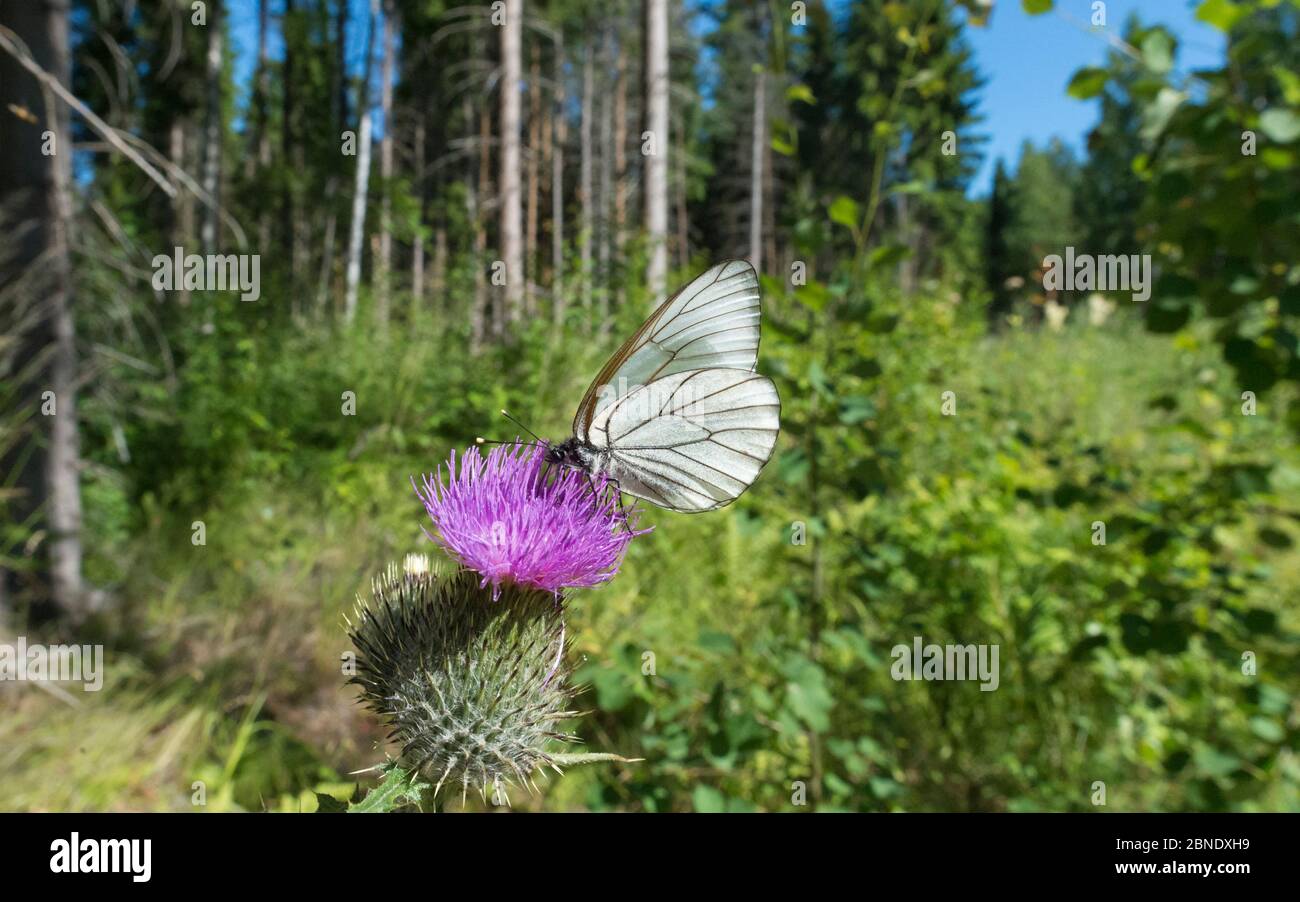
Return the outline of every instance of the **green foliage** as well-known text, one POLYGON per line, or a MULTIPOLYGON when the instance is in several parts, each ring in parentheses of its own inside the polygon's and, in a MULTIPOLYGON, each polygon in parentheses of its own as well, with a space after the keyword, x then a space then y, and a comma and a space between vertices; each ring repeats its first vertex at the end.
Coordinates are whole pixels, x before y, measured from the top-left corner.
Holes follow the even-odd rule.
MULTIPOLYGON (((825 291, 847 312, 824 330, 798 314, 799 296, 778 296, 764 360, 780 381, 785 439, 762 481, 711 547, 721 559, 700 626, 669 630, 645 610, 598 619, 597 635, 631 615, 624 640, 587 669, 600 734, 635 733, 648 762, 631 783, 602 778, 589 804, 701 810, 790 809, 800 781, 820 810, 1091 810, 1091 784, 1103 780, 1112 810, 1290 809, 1300 803, 1300 781, 1289 746, 1297 667, 1294 617, 1283 602, 1297 578, 1296 513, 1286 499, 1300 474, 1300 460, 1275 423, 1239 416, 1222 372, 1210 367, 1204 345, 1081 329, 1056 337, 1014 331, 988 343, 968 315, 935 298, 891 312, 886 332, 864 328, 887 312, 832 284, 825 291), (987 694, 971 683, 898 682, 890 678, 891 649, 917 636, 928 642, 998 644, 1002 653, 1001 684, 987 694), (880 361, 862 377, 826 361, 865 359, 880 361), (1242 673, 1244 652, 1273 664, 1256 675, 1242 673), (941 416, 940 394, 956 391, 958 415, 941 416), (657 651, 656 673, 646 677, 641 648, 657 651), (1096 521, 1107 524, 1106 545, 1092 543, 1096 521), (1151 407, 1163 392, 1175 401, 1151 407), (740 570, 728 570, 735 546, 740 570), (791 543, 801 528, 808 544, 791 543)), ((697 572, 703 563, 682 564, 693 542, 690 534, 661 551, 677 570, 697 572)), ((694 525, 673 521, 662 530, 691 531, 694 525)))
POLYGON ((332 796, 321 793, 316 794, 320 805, 319 811, 323 813, 385 813, 413 806, 418 807, 425 792, 432 787, 420 780, 418 773, 407 771, 398 765, 390 763, 383 768, 381 782, 361 799, 344 805, 332 796))
MULTIPOLYGON (((1144 121, 1136 148, 1129 137, 1113 134, 1105 138, 1112 148, 1128 146, 1133 168, 1143 187, 1139 229, 1145 245, 1154 252, 1157 281, 1147 322, 1154 331, 1174 332, 1199 315, 1214 322, 1215 337, 1242 390, 1263 394, 1279 384, 1300 381, 1300 268, 1300 219, 1296 218, 1294 199, 1300 191, 1300 156, 1293 145, 1300 133, 1300 87, 1294 74, 1300 66, 1300 12, 1294 4, 1255 0, 1234 3, 1204 0, 1196 16, 1228 34, 1227 59, 1222 67, 1184 75, 1174 64, 1177 48, 1165 30, 1130 24, 1126 40, 1140 49, 1140 69, 1114 55, 1109 64, 1115 106, 1133 110, 1144 121)), ((1117 173, 1114 156, 1097 166, 1117 173)))

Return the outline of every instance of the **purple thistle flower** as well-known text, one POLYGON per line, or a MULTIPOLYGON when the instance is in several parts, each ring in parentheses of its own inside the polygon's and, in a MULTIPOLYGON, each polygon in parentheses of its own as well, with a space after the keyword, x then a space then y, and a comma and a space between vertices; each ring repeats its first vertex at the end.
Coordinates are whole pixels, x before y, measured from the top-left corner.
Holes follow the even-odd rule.
POLYGON ((635 529, 637 512, 622 510, 617 491, 603 479, 592 481, 585 473, 569 468, 544 465, 545 446, 516 444, 497 446, 484 458, 475 446, 461 456, 458 468, 454 449, 445 470, 423 477, 423 488, 411 482, 433 522, 435 532, 425 534, 463 564, 479 573, 482 587, 492 583, 495 597, 506 582, 556 593, 567 587, 591 587, 614 578, 631 538, 649 531, 635 529))

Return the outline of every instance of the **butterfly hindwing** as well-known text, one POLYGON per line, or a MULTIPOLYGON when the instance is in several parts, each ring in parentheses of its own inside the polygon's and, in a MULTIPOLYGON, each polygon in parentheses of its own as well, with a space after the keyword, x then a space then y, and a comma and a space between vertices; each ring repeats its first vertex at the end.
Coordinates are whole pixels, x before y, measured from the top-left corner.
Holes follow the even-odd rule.
POLYGON ((693 512, 709 510, 729 504, 749 487, 771 455, 779 430, 780 401, 772 381, 757 373, 738 369, 709 368, 675 373, 639 386, 601 410, 592 421, 588 441, 608 456, 607 471, 618 483, 621 490, 668 509, 693 512))

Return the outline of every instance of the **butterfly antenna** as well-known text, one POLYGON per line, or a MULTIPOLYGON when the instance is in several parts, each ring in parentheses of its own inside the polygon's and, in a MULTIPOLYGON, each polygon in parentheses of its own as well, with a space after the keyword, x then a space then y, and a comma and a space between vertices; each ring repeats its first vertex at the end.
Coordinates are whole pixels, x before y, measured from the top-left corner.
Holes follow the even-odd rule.
POLYGON ((506 410, 502 409, 501 411, 502 415, 518 426, 540 443, 545 444, 545 442, 531 430, 506 410))

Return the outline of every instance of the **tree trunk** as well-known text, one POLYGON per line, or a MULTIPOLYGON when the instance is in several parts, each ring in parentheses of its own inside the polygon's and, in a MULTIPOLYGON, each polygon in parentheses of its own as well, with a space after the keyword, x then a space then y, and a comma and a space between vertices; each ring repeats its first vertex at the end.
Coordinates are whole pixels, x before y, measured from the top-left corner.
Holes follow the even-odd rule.
POLYGON ((384 18, 383 53, 381 76, 381 106, 383 133, 380 144, 380 170, 382 189, 378 243, 379 251, 374 274, 376 319, 381 328, 386 328, 389 316, 389 277, 391 269, 392 240, 391 235, 391 183, 393 172, 393 88, 395 43, 394 20, 396 13, 392 0, 384 0, 383 14, 384 18))
MULTIPOLYGON (((172 200, 172 211, 173 217, 171 237, 174 246, 186 247, 194 233, 195 210, 193 193, 185 188, 179 177, 173 177, 171 181, 176 193, 172 200)), ((179 170, 188 171, 186 164, 186 118, 181 114, 172 120, 169 137, 169 161, 179 170)), ((178 280, 178 305, 186 308, 190 302, 190 293, 184 286, 184 280, 178 280)))
MULTIPOLYGON (((482 232, 478 201, 479 191, 475 176, 474 159, 468 152, 465 157, 467 166, 465 181, 466 213, 468 223, 473 235, 470 256, 474 282, 474 292, 470 317, 471 351, 477 352, 483 344, 488 330, 487 317, 487 294, 483 275, 482 232)), ((467 147, 473 147, 470 141, 475 133, 476 127, 472 103, 468 91, 462 98, 463 115, 467 137, 467 147)), ((486 174, 485 147, 480 147, 478 161, 478 182, 484 181, 486 174)), ((479 119, 486 120, 486 105, 480 108, 479 119)), ((471 42, 471 54, 478 48, 471 42)))
POLYGON ((336 57, 335 66, 338 72, 336 111, 338 127, 340 131, 349 120, 348 103, 348 85, 346 55, 346 46, 347 26, 349 15, 349 0, 338 0, 336 19, 336 57))
MULTIPOLYGON (((764 167, 763 194, 765 245, 764 258, 770 272, 776 266, 779 271, 780 263, 777 255, 776 202, 776 183, 773 153, 770 140, 764 134, 764 167)), ((770 121, 770 117, 765 115, 765 119, 770 121)))
POLYGON ((687 173, 686 158, 688 143, 685 127, 678 131, 681 135, 680 144, 673 156, 676 171, 675 204, 677 265, 681 268, 687 268, 690 259, 689 244, 689 217, 687 203, 687 173))
POLYGON ((551 195, 552 206, 551 223, 552 253, 552 310, 554 321, 558 324, 564 320, 566 301, 563 281, 564 225, 563 166, 564 147, 567 137, 567 119, 565 112, 564 56, 562 46, 557 46, 555 63, 554 142, 552 150, 551 195))
POLYGON ((333 272, 337 225, 337 214, 335 208, 335 197, 337 190, 337 179, 332 175, 327 182, 324 204, 328 211, 323 241, 321 265, 314 308, 314 315, 318 320, 326 309, 333 272))
POLYGON ((476 309, 481 312, 478 321, 480 328, 474 347, 480 347, 486 333, 498 338, 504 334, 504 313, 499 309, 493 309, 491 293, 488 289, 485 269, 487 260, 487 232, 483 208, 489 189, 490 151, 490 120, 488 107, 485 103, 479 110, 479 154, 478 187, 473 214, 475 229, 475 259, 477 264, 475 270, 476 309))
MULTIPOLYGON (((419 227, 423 226, 427 192, 424 179, 425 161, 425 147, 426 127, 424 118, 421 113, 416 124, 414 138, 414 171, 419 201, 419 227)), ((412 304, 418 308, 423 303, 425 262, 424 255, 424 242, 420 228, 417 228, 413 241, 412 252, 412 304)))
MULTIPOLYGON (((14 477, 16 521, 45 532, 44 543, 31 543, 43 558, 37 569, 49 582, 34 588, 36 598, 51 601, 58 612, 75 621, 88 613, 91 600, 82 583, 81 505, 79 483, 79 435, 76 406, 77 364, 69 251, 72 205, 71 169, 72 147, 66 106, 46 107, 46 96, 35 79, 6 54, 0 53, 0 210, 13 219, 3 225, 4 242, 0 243, 0 292, 8 312, 29 305, 34 315, 29 325, 15 336, 18 346, 15 371, 0 374, 19 385, 19 406, 30 413, 33 433, 30 446, 8 449, 0 466, 0 478, 14 477), (13 112, 28 110, 38 118, 30 122, 13 112), (53 138, 53 154, 42 153, 47 137, 53 138)), ((20 3, 0 3, 0 25, 12 30, 28 48, 35 62, 67 87, 71 84, 67 0, 31 0, 20 3)))
POLYGON ((523 0, 505 0, 505 21, 501 31, 502 78, 501 83, 500 135, 501 148, 499 197, 500 203, 500 239, 505 271, 506 316, 510 324, 519 321, 523 311, 525 276, 523 262, 522 205, 520 178, 520 147, 521 113, 520 85, 522 76, 522 34, 523 0))
MULTIPOLYGON (((629 184, 626 155, 627 141, 627 67, 624 47, 619 43, 615 43, 614 50, 617 55, 613 118, 613 207, 614 267, 622 268, 627 234, 627 195, 629 184)), ((621 299, 623 288, 621 278, 618 282, 618 291, 621 299)))
POLYGON ((207 42, 205 72, 207 83, 204 141, 204 158, 202 170, 202 186, 210 201, 204 206, 201 226, 200 241, 205 253, 216 253, 219 234, 218 206, 221 166, 222 113, 221 80, 223 57, 223 29, 221 0, 212 0, 206 27, 207 42))
MULTIPOLYGON (((270 81, 268 45, 269 15, 270 0, 260 0, 258 24, 258 64, 256 82, 256 123, 257 137, 255 158, 250 157, 249 168, 254 172, 265 173, 270 166, 271 160, 269 129, 269 103, 270 81)), ((269 211, 259 198, 258 240, 260 249, 269 247, 271 225, 269 211)))
POLYGON ((763 166, 765 157, 764 150, 766 144, 765 87, 765 71, 759 68, 755 74, 753 124, 751 151, 750 214, 749 254, 751 264, 758 273, 762 274, 763 198, 763 166))
POLYGON ((432 269, 432 288, 433 296, 439 304, 444 303, 444 295, 446 288, 446 274, 448 259, 448 240, 446 225, 440 224, 434 234, 434 251, 432 269))
POLYGON ((649 254, 647 281, 653 306, 657 307, 665 295, 668 269, 668 235, 669 91, 668 0, 646 0, 646 118, 654 152, 645 158, 644 212, 649 254))
POLYGON ((535 43, 531 52, 529 84, 529 114, 527 174, 527 194, 525 248, 525 310, 530 319, 535 313, 534 286, 538 283, 537 272, 537 261, 540 181, 539 174, 539 154, 541 150, 541 139, 540 128, 543 117, 541 113, 541 83, 540 49, 535 43))
POLYGON ((900 294, 907 298, 915 294, 916 280, 916 251, 911 216, 911 212, 908 195, 900 193, 895 195, 897 229, 900 243, 909 248, 912 252, 902 257, 899 262, 897 275, 899 283, 900 294))
POLYGON ((580 180, 579 189, 581 214, 579 245, 582 285, 582 298, 585 312, 590 315, 592 300, 592 246, 594 226, 593 203, 593 157, 592 153, 594 100, 594 54, 589 44, 585 50, 581 107, 580 136, 580 180))
MULTIPOLYGON (((288 176, 283 181, 280 203, 280 224, 282 253, 290 260, 290 270, 294 284, 298 284, 298 252, 296 179, 301 171, 293 162, 300 154, 300 142, 296 137, 296 53, 296 0, 285 0, 281 27, 284 46, 282 67, 281 158, 288 176)), ((296 312, 297 294, 290 300, 296 312)))
POLYGON ((371 119, 369 97, 369 86, 373 53, 375 25, 379 12, 379 0, 370 0, 368 33, 359 105, 360 121, 357 139, 357 161, 354 186, 345 281, 345 322, 350 325, 355 320, 361 271, 361 260, 370 168, 371 146, 371 119))
MULTIPOLYGON (((613 105, 610 91, 601 91, 599 134, 600 160, 598 209, 599 213, 598 226, 599 232, 596 243, 597 259, 597 270, 600 281, 597 306, 597 322, 602 333, 609 329, 609 288, 611 276, 611 236, 613 181, 613 105)), ((602 51, 606 72, 611 61, 610 40, 607 34, 602 51)))

